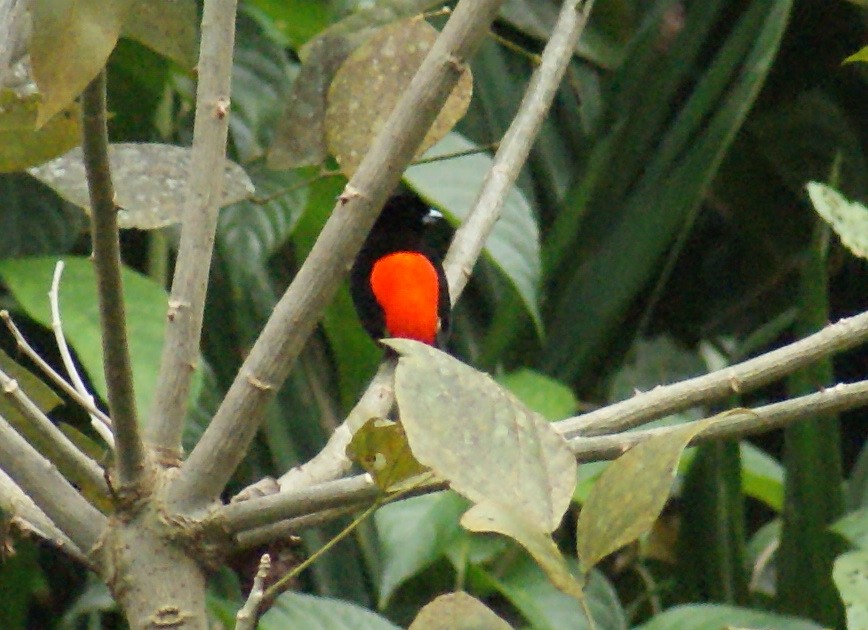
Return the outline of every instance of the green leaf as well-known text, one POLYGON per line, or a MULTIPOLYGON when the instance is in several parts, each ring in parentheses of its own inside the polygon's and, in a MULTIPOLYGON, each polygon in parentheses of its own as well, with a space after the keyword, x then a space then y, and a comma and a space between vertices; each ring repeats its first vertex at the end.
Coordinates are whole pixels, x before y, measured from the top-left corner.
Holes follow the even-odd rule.
POLYGON ((384 342, 401 354, 395 377, 395 392, 401 420, 416 459, 450 482, 452 488, 475 503, 492 503, 520 512, 527 521, 541 532, 551 532, 557 527, 569 503, 575 483, 576 463, 565 441, 544 418, 532 412, 488 376, 427 345, 405 339, 391 339, 384 342))
MULTIPOLYGON (((140 418, 145 418, 153 398, 159 366, 163 338, 167 296, 163 288, 137 272, 124 268, 122 274, 136 402, 140 418)), ((64 259, 65 269, 60 285, 60 306, 64 332, 89 376, 98 395, 106 400, 107 394, 103 364, 102 347, 95 276, 92 261, 86 258, 68 257, 64 259)), ((0 274, 15 298, 28 315, 48 328, 52 325, 47 295, 57 260, 53 258, 28 258, 0 261, 0 274)))
POLYGON ((467 502, 452 491, 446 491, 408 499, 385 505, 375 513, 374 519, 381 548, 382 564, 378 587, 378 608, 384 608, 397 588, 406 581, 445 555, 452 541, 462 534, 458 523, 460 515, 467 509, 467 502))
MULTIPOLYGON (((480 569, 474 571, 486 585, 492 587, 507 599, 523 616, 534 630, 591 630, 580 603, 575 599, 556 589, 536 563, 523 554, 498 576, 480 569)), ((589 576, 584 593, 597 630, 627 630, 628 623, 614 588, 599 571, 593 570, 589 576)), ((571 569, 578 569, 573 561, 571 569)))
POLYGON ((821 630, 822 626, 813 622, 789 616, 764 611, 719 604, 692 604, 673 607, 655 616, 648 622, 636 628, 635 630, 720 630, 724 628, 761 628, 765 630, 821 630))
POLYGON ((395 491, 406 481, 425 473, 427 469, 420 465, 414 458, 401 425, 387 420, 371 418, 355 432, 347 449, 347 456, 372 476, 377 486, 384 490, 395 491))
POLYGON ((136 40, 156 52, 177 63, 186 70, 193 70, 197 62, 199 37, 197 26, 199 19, 195 0, 173 0, 169 1, 135 0, 123 25, 121 36, 136 40))
POLYGON ((868 507, 865 507, 849 513, 834 523, 830 528, 848 540, 855 547, 868 551, 868 507))
POLYGON ((528 368, 523 368, 497 378, 498 383, 507 389, 532 410, 544 416, 549 420, 558 420, 572 415, 578 407, 578 401, 570 388, 562 383, 550 377, 528 368))
POLYGON ((868 259, 868 207, 856 202, 851 202, 832 187, 816 182, 809 182, 806 187, 811 200, 815 209, 820 215, 833 229, 847 248, 855 255, 864 259, 868 259))
POLYGON ((678 427, 670 433, 653 437, 636 445, 612 463, 601 475, 584 504, 578 520, 576 537, 579 557, 585 570, 589 570, 607 555, 628 544, 650 529, 662 510, 668 497, 682 451, 696 433, 706 425, 702 421, 678 427))
POLYGON ((38 113, 36 123, 39 128, 60 111, 69 106, 88 84, 103 68, 118 39, 123 24, 133 4, 132 0, 36 0, 32 6, 33 26, 30 50, 34 78, 43 97, 43 101, 38 113))
POLYGON ((843 63, 863 62, 868 63, 868 46, 866 46, 844 59, 843 63))
MULTIPOLYGON (((514 187, 506 198, 500 217, 488 239, 484 251, 503 274, 518 294, 539 333, 543 329, 539 310, 540 252, 539 232, 533 211, 520 190, 514 187)), ((448 213, 455 221, 463 221, 472 208, 480 186, 492 163, 491 157, 483 153, 474 153, 413 166, 404 173, 404 180, 427 201, 448 213)), ((456 133, 449 133, 427 153, 425 157, 449 155, 477 150, 478 146, 456 133)))
MULTIPOLYGON (((336 72, 328 91, 324 125, 328 150, 337 160, 343 172, 348 178, 354 173, 376 137, 383 128, 394 107, 406 90, 439 33, 419 15, 398 21, 380 28, 349 55, 336 72)), ((465 113, 472 94, 472 74, 466 67, 417 150, 417 155, 421 155, 452 129, 465 113)))
POLYGON ((0 175, 0 197, 3 201, 3 209, 0 213, 0 259, 39 255, 64 253, 75 245, 88 219, 80 209, 64 202, 49 188, 26 174, 0 175))
POLYGON ((518 506, 506 506, 490 501, 473 505, 462 517, 461 525, 470 531, 499 533, 514 540, 524 547, 542 569, 556 588, 580 601, 584 599, 581 585, 570 569, 569 565, 549 533, 541 530, 538 525, 523 516, 518 506))
POLYGON ((408 630, 510 630, 511 626, 478 600, 464 592, 455 592, 442 595, 426 605, 422 608, 410 626, 408 630))
MULTIPOLYGON (((191 152, 189 148, 153 143, 126 143, 109 145, 109 157, 115 189, 115 200, 118 207, 118 223, 121 228, 156 229, 181 221, 186 198, 191 152)), ((90 201, 81 148, 77 148, 54 160, 30 169, 29 173, 53 189, 63 198, 90 212, 90 201)), ((253 184, 240 166, 227 159, 224 174, 224 183, 220 206, 232 204, 249 197, 253 191, 253 184)))
POLYGON ((778 513, 782 509, 784 494, 784 470, 779 461, 761 449, 746 441, 741 441, 740 450, 742 467, 741 472, 743 489, 746 495, 763 502, 778 513))
POLYGON ((847 630, 868 630, 868 550, 862 549, 843 554, 835 560, 833 571, 833 577, 844 605, 847 617, 847 630))
POLYGON ((42 98, 37 94, 23 96, 10 89, 1 89, 0 94, 0 173, 22 171, 28 167, 42 163, 66 152, 80 143, 80 108, 77 103, 71 103, 52 117, 38 130, 35 126, 37 111, 42 98))
POLYGON ((272 608, 262 616, 258 626, 259 630, 285 630, 289 628, 303 628, 307 630, 400 630, 399 628, 381 616, 358 606, 339 600, 291 592, 287 592, 279 597, 272 608))

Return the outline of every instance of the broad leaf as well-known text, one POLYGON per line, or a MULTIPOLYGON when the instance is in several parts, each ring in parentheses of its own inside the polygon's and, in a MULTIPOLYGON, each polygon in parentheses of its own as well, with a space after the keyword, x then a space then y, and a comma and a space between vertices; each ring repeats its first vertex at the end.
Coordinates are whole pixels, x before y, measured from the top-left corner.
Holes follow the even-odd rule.
MULTIPOLYGON (((121 228, 155 229, 181 221, 187 192, 188 173, 190 166, 190 149, 171 145, 130 143, 109 145, 109 157, 115 190, 115 199, 118 206, 118 222, 121 228)), ((90 212, 90 202, 81 149, 77 148, 54 160, 29 170, 32 175, 53 189, 62 197, 90 212)), ((249 197, 253 191, 253 186, 248 176, 241 167, 227 160, 224 175, 224 182, 221 206, 232 204, 249 197)))
POLYGON ((407 442, 403 429, 400 424, 376 418, 371 418, 355 432, 347 449, 347 455, 371 475, 378 486, 384 490, 394 490, 404 482, 427 471, 415 460, 407 442))
POLYGON ((197 24, 199 19, 195 0, 175 0, 167 1, 135 0, 128 16, 123 25, 121 36, 136 40, 156 52, 177 63, 186 70, 194 70, 198 55, 198 33, 197 24))
POLYGON ((860 550, 844 553, 835 560, 833 571, 834 581, 845 607, 848 630, 865 630, 868 626, 868 550, 860 549, 860 550))
POLYGON ((471 531, 500 533, 516 541, 524 547, 542 569, 557 589, 579 600, 583 599, 582 587, 576 577, 571 571, 566 559, 561 553, 550 534, 539 529, 537 525, 524 518, 518 506, 505 507, 493 502, 485 502, 472 506, 461 519, 461 525, 471 531))
POLYGON ((527 368, 522 368, 514 372, 509 373, 497 378, 498 382, 512 393, 528 407, 550 420, 557 420, 562 419, 574 413, 578 407, 578 401, 570 388, 557 380, 535 371, 527 368))
POLYGON ((806 185, 808 193, 815 209, 820 215, 833 229, 847 248, 855 255, 864 259, 868 259, 868 207, 856 202, 851 202, 833 188, 817 182, 811 182, 806 185))
POLYGON ((289 628, 303 628, 307 630, 401 630, 385 618, 358 606, 344 601, 292 592, 287 592, 279 597, 272 608, 262 617, 257 627, 261 630, 285 630, 289 628))
POLYGON ((75 103, 71 103, 60 111, 38 129, 35 127, 37 111, 42 98, 37 94, 23 96, 10 89, 1 89, 0 94, 0 173, 21 171, 31 166, 40 164, 66 152, 80 143, 80 107, 75 103))
MULTIPOLYGON (((383 27, 352 52, 338 70, 328 90, 325 123, 326 142, 329 152, 335 156, 342 170, 348 177, 353 174, 375 138, 383 128, 394 107, 403 95, 439 33, 420 16, 405 19, 383 27)), ((417 154, 421 155, 447 133, 465 113, 472 94, 472 77, 469 69, 465 69, 418 149, 417 154)))
POLYGON ((422 608, 410 626, 408 630, 511 630, 510 625, 477 599, 463 592, 455 592, 442 595, 426 605, 422 608))
POLYGON ((36 121, 37 126, 41 126, 71 103, 103 68, 120 35, 121 29, 133 4, 133 0, 37 0, 32 4, 33 32, 30 49, 34 77, 43 98, 36 121))
MULTIPOLYGON (((163 288, 137 272, 124 268, 122 274, 136 402, 140 418, 145 418, 153 398, 160 361, 167 297, 163 288)), ((60 285, 60 308, 64 334, 85 368, 98 395, 105 399, 107 394, 103 364, 102 347, 95 274, 92 261, 86 258, 64 258, 65 268, 60 285)), ((57 258, 30 258, 0 261, 0 276, 15 298, 28 315, 47 327, 52 326, 47 292, 50 287, 57 258)))
POLYGON ((588 570, 609 554, 630 543, 649 530, 658 517, 668 498, 681 454, 693 436, 706 425, 702 421, 682 426, 670 433, 653 437, 636 445, 605 469, 586 500, 577 523, 577 540, 578 554, 584 569, 588 570))
POLYGON ((569 503, 575 482, 576 464, 567 443, 545 419, 527 409, 521 402, 486 375, 425 344, 405 339, 391 339, 384 342, 401 354, 395 377, 395 392, 402 424, 416 458, 450 483, 451 487, 475 503, 491 503, 520 512, 532 528, 542 532, 551 532, 557 527, 569 503))
POLYGON ((385 608, 397 587, 445 555, 450 545, 462 532, 458 524, 460 515, 467 509, 467 502, 452 491, 445 491, 385 505, 375 513, 374 519, 381 548, 381 570, 378 589, 378 608, 385 608))
MULTIPOLYGON (((484 251, 502 272, 517 293, 540 333, 542 328, 539 306, 539 287, 541 271, 539 231, 534 213, 521 191, 513 187, 505 200, 500 217, 488 239, 484 251)), ((492 163, 491 157, 484 153, 463 153, 478 151, 479 147, 459 134, 449 133, 427 153, 426 157, 457 155, 461 156, 413 166, 405 172, 404 180, 426 200, 446 212, 457 221, 463 221, 473 206, 481 184, 492 163)))
POLYGON ((847 514, 832 525, 831 529, 845 538, 855 547, 868 551, 868 507, 864 507, 847 514))
POLYGON ((785 615, 765 611, 720 604, 691 604, 674 607, 654 616, 650 621, 636 628, 636 630, 720 630, 724 628, 761 628, 765 630, 821 630, 822 626, 813 622, 785 615))
POLYGON ((848 63, 859 62, 868 63, 868 46, 861 48, 860 50, 844 59, 843 63, 848 63))

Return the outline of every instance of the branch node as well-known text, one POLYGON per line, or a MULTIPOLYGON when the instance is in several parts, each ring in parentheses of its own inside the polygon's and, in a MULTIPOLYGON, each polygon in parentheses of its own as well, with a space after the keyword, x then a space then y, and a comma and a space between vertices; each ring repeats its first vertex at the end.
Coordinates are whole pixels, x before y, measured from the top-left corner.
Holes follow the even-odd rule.
POLYGON ((361 198, 369 198, 360 191, 360 190, 348 183, 345 187, 342 193, 339 195, 338 200, 341 205, 345 205, 354 199, 361 198))
POLYGON ((247 379, 248 383, 256 389, 260 391, 265 392, 271 391, 275 389, 274 385, 259 379, 251 374, 247 374, 247 379))
POLYGON ((14 379, 10 379, 3 384, 3 392, 7 394, 11 394, 17 391, 19 388, 17 381, 14 379))
POLYGON ((221 120, 226 117, 229 111, 230 107, 230 101, 227 97, 222 97, 217 100, 215 106, 214 114, 217 119, 221 120))

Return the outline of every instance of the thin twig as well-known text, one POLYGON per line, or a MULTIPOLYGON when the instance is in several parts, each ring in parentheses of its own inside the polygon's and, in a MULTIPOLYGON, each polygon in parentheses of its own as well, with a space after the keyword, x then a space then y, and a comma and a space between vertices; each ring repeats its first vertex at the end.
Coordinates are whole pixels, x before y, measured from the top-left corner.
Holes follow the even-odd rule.
POLYGON ((449 281, 450 295, 456 299, 462 292, 481 253, 484 244, 498 219, 505 200, 527 158, 559 86, 564 73, 572 58, 576 43, 584 28, 594 0, 574 1, 566 0, 563 4, 556 24, 542 54, 540 65, 533 73, 517 114, 503 138, 471 211, 456 233, 443 264, 449 281))
POLYGON ((147 440, 166 457, 180 457, 181 439, 192 376, 199 359, 201 331, 206 291, 223 185, 230 102, 230 86, 237 0, 215 0, 205 3, 203 12, 194 129, 188 189, 184 207, 184 218, 168 309, 166 331, 157 385, 147 430, 147 440))
POLYGON ((98 417, 102 425, 111 426, 111 420, 103 411, 98 408, 93 400, 85 398, 73 385, 68 382, 49 364, 41 357, 29 343, 15 324, 6 310, 0 310, 0 317, 9 329, 16 341, 18 348, 53 382, 65 393, 90 414, 98 417))
POLYGON ((319 318, 351 264, 384 201, 397 184, 401 175, 464 69, 470 56, 482 40, 503 0, 461 0, 357 170, 345 189, 310 253, 290 286, 278 303, 207 429, 167 490, 167 501, 172 507, 188 513, 203 509, 218 496, 243 456, 261 421, 265 407, 287 375, 319 318))
MULTIPOLYGON (((88 410, 96 407, 94 398, 87 389, 77 370, 64 335, 59 300, 59 292, 60 282, 65 263, 60 259, 56 264, 51 287, 48 293, 51 313, 52 327, 57 345, 60 352, 62 361, 76 392, 88 403, 83 407, 88 410)), ((114 449, 114 439, 111 428, 111 423, 105 415, 89 412, 92 426, 110 447, 114 449)))
POLYGON ((82 148, 90 198, 91 214, 91 229, 95 272, 98 290, 103 359, 109 406, 114 431, 117 474, 121 486, 137 485, 146 471, 147 460, 138 425, 128 341, 120 253, 119 232, 109 160, 106 115, 106 74, 104 69, 88 86, 82 94, 82 148))
POLYGON ((23 417, 25 421, 18 430, 31 441, 44 449, 44 455, 59 466, 74 482, 93 489, 104 496, 108 496, 108 489, 103 472, 96 462, 83 453, 78 448, 25 393, 14 379, 0 369, 0 386, 4 395, 23 417))
POLYGON ((843 319, 819 332, 793 343, 750 360, 698 377, 665 386, 660 386, 621 402, 557 423, 558 430, 568 438, 579 435, 589 436, 619 432, 695 406, 720 400, 733 394, 741 394, 779 379, 803 366, 835 353, 855 347, 868 341, 868 311, 853 317, 843 319))
POLYGON ((88 554, 96 544, 107 523, 106 517, 87 502, 56 468, 15 431, 6 421, 0 418, 0 467, 33 501, 58 528, 81 550, 88 554))
POLYGON ((235 630, 254 630, 259 613, 259 607, 264 599, 265 589, 264 587, 265 581, 271 569, 271 559, 268 553, 262 555, 257 572, 254 578, 251 590, 245 603, 236 615, 236 623, 235 630))

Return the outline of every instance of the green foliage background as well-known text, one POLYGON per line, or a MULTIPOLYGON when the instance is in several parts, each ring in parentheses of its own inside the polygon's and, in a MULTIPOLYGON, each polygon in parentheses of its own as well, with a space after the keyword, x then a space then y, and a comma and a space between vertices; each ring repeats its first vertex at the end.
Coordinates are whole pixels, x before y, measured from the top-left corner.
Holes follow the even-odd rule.
MULTIPOLYGON (((488 371, 551 420, 567 417, 583 405, 608 403, 642 389, 735 362, 865 308, 868 283, 865 261, 854 258, 820 225, 803 187, 810 180, 830 182, 852 200, 867 202, 868 65, 841 61, 865 43, 867 11, 843 0, 657 0, 600 0, 520 181, 520 194, 456 310, 452 351, 464 361, 488 371)), ((844 627, 845 614, 831 574, 835 557, 851 548, 867 553, 868 457, 865 410, 737 444, 714 444, 695 450, 681 469, 673 500, 648 537, 609 558, 590 578, 586 593, 599 628, 718 628, 725 624, 782 628, 844 627), (849 512, 847 535, 827 527, 849 512)), ((230 154, 253 178, 259 198, 222 209, 205 318, 203 375, 186 438, 192 445, 320 229, 345 181, 310 167, 270 172, 263 163, 300 65, 301 46, 356 8, 352 0, 295 1, 241 1, 233 82, 230 154)), ((578 603, 557 591, 517 546, 459 528, 464 502, 449 493, 387 505, 373 520, 302 576, 301 591, 263 619, 261 628, 287 628, 303 614, 328 629, 407 625, 421 606, 441 592, 464 587, 519 628, 586 628, 578 603), (339 599, 376 611, 381 617, 310 595, 339 599)), ((259 437, 229 491, 302 462, 315 454, 373 374, 380 353, 359 327, 343 288, 275 400, 259 437)), ((493 31, 517 45, 518 50, 490 37, 473 63, 475 97, 452 142, 485 146, 499 139, 511 120, 531 72, 558 6, 553 0, 510 0, 493 31)), ((132 39, 122 39, 108 63, 112 141, 190 142, 194 83, 187 70, 132 39)), ((48 548, 16 539, 15 554, 0 564, 6 628, 122 627, 102 587, 48 548)), ((0 259, 89 253, 82 214, 25 173, 0 174, 0 259)), ((405 182, 457 221, 467 211, 488 160, 439 161, 436 170, 411 170, 405 182)), ((124 233, 125 262, 162 284, 178 235, 171 230, 124 233)), ((787 384, 789 394, 867 376, 865 351, 850 353, 787 384)), ((576 514, 604 464, 584 466, 573 506, 556 538, 564 550, 573 550, 576 514)), ((212 613, 226 620, 241 598, 237 578, 226 570, 213 578, 212 613)), ((50 335, 8 289, 0 299, 51 358, 50 335)), ((27 263, 2 267, 7 289, 27 281, 27 263)), ((52 415, 87 432, 86 419, 69 404, 52 415)), ((336 532, 338 526, 304 534, 305 548, 314 549, 336 532)), ((733 405, 780 399, 786 392, 771 387, 733 405)))

